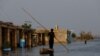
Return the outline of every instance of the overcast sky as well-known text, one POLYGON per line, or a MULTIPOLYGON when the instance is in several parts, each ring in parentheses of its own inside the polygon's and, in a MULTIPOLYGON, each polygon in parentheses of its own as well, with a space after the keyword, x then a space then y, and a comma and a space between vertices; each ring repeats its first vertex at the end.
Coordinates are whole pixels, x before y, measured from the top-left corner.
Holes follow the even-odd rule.
POLYGON ((3 21, 8 21, 12 22, 17 25, 21 25, 22 24, 26 21, 31 21, 34 28, 38 27, 39 26, 36 22, 31 19, 31 17, 26 14, 22 9, 22 8, 26 9, 29 13, 31 13, 34 18, 35 18, 42 24, 46 27, 51 28, 55 26, 56 25, 57 25, 62 28, 66 28, 71 29, 76 32, 79 33, 81 31, 88 31, 92 32, 96 34, 100 34, 100 0, 0 0, 0 20, 3 21))

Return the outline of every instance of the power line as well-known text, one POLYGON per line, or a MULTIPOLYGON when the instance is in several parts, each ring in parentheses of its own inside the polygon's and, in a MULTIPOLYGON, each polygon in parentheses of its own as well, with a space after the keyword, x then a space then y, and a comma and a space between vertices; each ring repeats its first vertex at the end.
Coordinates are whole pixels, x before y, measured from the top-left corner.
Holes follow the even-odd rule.
POLYGON ((22 8, 24 12, 25 12, 37 23, 42 27, 47 30, 46 27, 45 27, 38 21, 27 11, 23 8, 22 8))

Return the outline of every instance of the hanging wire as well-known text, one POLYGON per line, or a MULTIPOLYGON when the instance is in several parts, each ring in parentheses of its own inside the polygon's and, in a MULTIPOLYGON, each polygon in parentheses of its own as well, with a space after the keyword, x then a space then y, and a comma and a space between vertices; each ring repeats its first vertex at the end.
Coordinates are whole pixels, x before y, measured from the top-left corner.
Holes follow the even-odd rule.
POLYGON ((38 21, 27 11, 23 8, 22 8, 24 12, 30 16, 34 21, 42 27, 47 30, 46 27, 45 27, 38 21))

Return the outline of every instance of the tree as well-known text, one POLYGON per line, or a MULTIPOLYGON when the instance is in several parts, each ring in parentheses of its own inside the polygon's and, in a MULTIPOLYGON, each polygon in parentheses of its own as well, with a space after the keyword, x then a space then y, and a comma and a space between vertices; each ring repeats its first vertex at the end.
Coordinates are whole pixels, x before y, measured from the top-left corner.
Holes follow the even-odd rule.
POLYGON ((25 29, 30 29, 32 25, 30 24, 25 23, 21 26, 25 29))
POLYGON ((76 37, 76 33, 72 33, 72 37, 75 38, 76 37))
POLYGON ((22 25, 22 28, 24 28, 24 33, 26 34, 30 32, 32 33, 33 31, 31 28, 31 24, 25 23, 22 25))

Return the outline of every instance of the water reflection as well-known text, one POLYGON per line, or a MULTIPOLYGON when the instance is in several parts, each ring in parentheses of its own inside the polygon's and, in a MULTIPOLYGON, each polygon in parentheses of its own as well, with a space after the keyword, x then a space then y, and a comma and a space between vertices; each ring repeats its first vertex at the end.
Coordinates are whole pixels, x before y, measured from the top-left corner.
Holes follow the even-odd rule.
POLYGON ((33 55, 38 56, 54 56, 54 53, 47 54, 41 55, 36 55, 39 53, 33 53, 31 49, 27 49, 25 50, 21 50, 9 51, 6 52, 2 51, 0 52, 0 56, 35 56, 33 55))
POLYGON ((50 53, 52 54, 49 54, 49 56, 54 56, 54 53, 50 53))
POLYGON ((2 51, 2 56, 11 56, 9 51, 5 52, 2 51))
POLYGON ((55 48, 55 52, 51 53, 51 54, 43 54, 43 55, 40 55, 39 50, 40 50, 40 47, 34 47, 34 48, 30 48, 30 49, 24 48, 24 49, 18 48, 18 49, 16 49, 15 51, 10 51, 10 52, 3 52, 0 50, 0 56, 62 56, 63 55, 64 56, 68 55, 68 56, 81 56, 82 54, 83 56, 91 56, 93 54, 95 56, 94 54, 96 54, 97 56, 100 56, 100 55, 98 55, 100 53, 100 40, 98 41, 96 40, 96 41, 88 42, 88 45, 85 45, 81 42, 81 43, 79 43, 77 42, 75 44, 73 43, 67 46, 69 48, 70 52, 66 53, 64 48, 61 48, 62 46, 59 46, 59 45, 56 46, 55 44, 55 47, 57 47, 57 48, 55 48), (86 54, 84 55, 84 53, 86 54), (75 53, 75 54, 74 53, 75 53), (81 53, 81 54, 80 53, 81 53), (89 54, 88 54, 89 53, 89 54), (74 55, 73 55, 74 54, 74 55))
POLYGON ((39 56, 54 56, 54 53, 50 53, 52 54, 45 54, 39 56))

